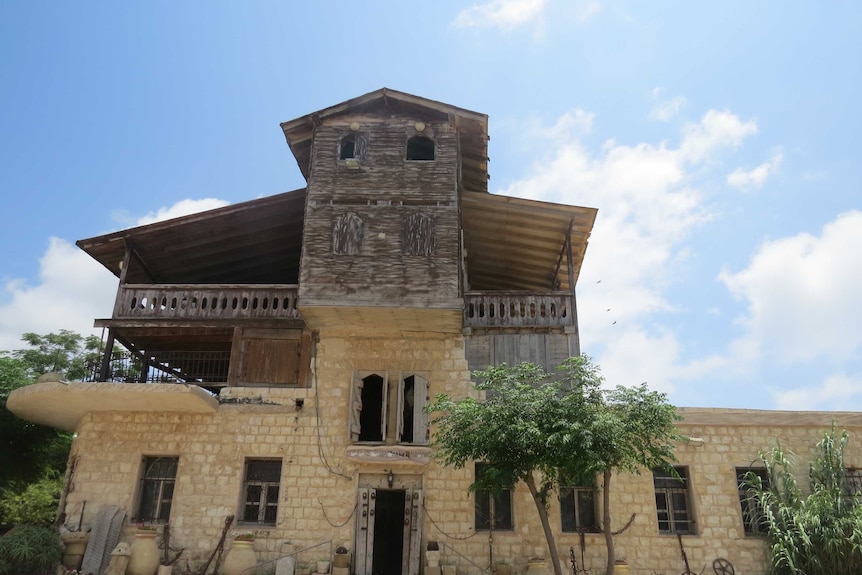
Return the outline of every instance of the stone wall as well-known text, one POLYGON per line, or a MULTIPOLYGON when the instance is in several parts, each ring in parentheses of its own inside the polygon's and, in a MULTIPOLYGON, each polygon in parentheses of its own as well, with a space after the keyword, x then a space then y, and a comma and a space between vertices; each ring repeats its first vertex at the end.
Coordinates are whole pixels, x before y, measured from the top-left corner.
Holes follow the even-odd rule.
MULTIPOLYGON (((256 532, 255 550, 262 561, 281 555, 287 541, 298 549, 326 541, 352 548, 357 487, 364 481, 380 481, 391 469, 397 486, 422 487, 426 496, 422 539, 441 541, 445 560, 457 552, 481 567, 487 566, 490 554, 522 571, 529 556, 546 554, 544 538, 531 497, 523 485, 513 493, 514 531, 489 533, 474 531, 473 498, 467 494, 473 469, 453 470, 414 457, 373 462, 347 457, 350 387, 354 371, 427 372, 432 394, 446 393, 460 398, 471 392, 462 338, 422 334, 374 336, 333 332, 321 334, 312 368, 314 385, 309 388, 234 388, 223 391, 223 402, 214 414, 179 414, 91 412, 81 421, 72 452, 80 457, 66 509, 70 524, 75 525, 85 501, 84 526, 91 524, 100 505, 117 504, 134 513, 143 456, 179 456, 179 463, 171 516, 173 545, 187 548, 184 555, 195 569, 215 547, 227 516, 239 512, 245 458, 280 458, 283 464, 277 525, 271 527, 235 526, 230 533, 256 532)), ((682 433, 696 439, 678 446, 678 463, 689 467, 696 534, 682 536, 692 570, 710 572, 713 558, 727 557, 741 574, 766 573, 763 540, 743 534, 734 468, 753 465, 760 450, 772 447, 777 438, 798 457, 803 475, 815 444, 834 418, 854 435, 846 464, 862 467, 859 437, 862 414, 798 414, 683 409, 682 433)), ((614 476, 612 483, 613 525, 619 529, 635 514, 631 527, 617 537, 617 555, 628 560, 632 574, 679 573, 683 568, 676 535, 659 535, 651 473, 639 475, 614 476)), ((579 554, 579 535, 560 532, 560 506, 554 498, 548 509, 561 555, 567 559, 570 546, 579 554)), ((605 552, 601 534, 585 534, 587 564, 598 575, 603 572, 605 552)), ((479 570, 461 557, 459 574, 478 574, 479 570)), ((327 550, 309 551, 302 560, 318 560, 327 550)), ((411 447, 411 453, 427 454, 427 447, 411 447)))

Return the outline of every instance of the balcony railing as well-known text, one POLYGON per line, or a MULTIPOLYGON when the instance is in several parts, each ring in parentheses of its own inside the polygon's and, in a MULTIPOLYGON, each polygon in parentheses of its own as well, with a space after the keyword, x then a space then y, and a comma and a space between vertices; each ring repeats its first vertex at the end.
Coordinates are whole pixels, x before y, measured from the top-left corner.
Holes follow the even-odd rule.
POLYGON ((122 286, 116 301, 113 315, 114 319, 191 319, 195 320, 263 318, 282 319, 300 319, 297 304, 298 287, 294 285, 193 285, 168 284, 127 284, 122 286))
POLYGON ((198 384, 215 383, 224 384, 227 380, 230 358, 230 350, 204 351, 153 351, 143 352, 143 357, 135 357, 118 345, 113 351, 105 378, 100 377, 101 360, 93 362, 88 368, 88 372, 83 381, 97 381, 131 383, 193 383, 198 384))
POLYGON ((544 293, 517 291, 507 292, 470 292, 464 295, 464 327, 554 327, 575 325, 575 308, 572 294, 568 292, 548 292, 544 293))

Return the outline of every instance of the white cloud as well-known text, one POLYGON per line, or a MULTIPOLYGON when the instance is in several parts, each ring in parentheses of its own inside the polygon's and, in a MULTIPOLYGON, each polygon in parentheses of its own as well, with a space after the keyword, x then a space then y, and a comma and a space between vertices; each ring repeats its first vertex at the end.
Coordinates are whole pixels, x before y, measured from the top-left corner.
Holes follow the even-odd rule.
MULTIPOLYGON (((738 146, 757 129, 755 122, 744 122, 730 112, 709 110, 698 123, 685 125, 679 147, 647 143, 624 145, 608 140, 598 153, 588 149, 578 140, 579 124, 571 113, 563 116, 551 129, 534 132, 554 141, 553 153, 533 166, 529 175, 501 190, 501 194, 596 207, 600 210, 579 281, 579 317, 584 351, 597 356, 611 384, 647 381, 661 389, 669 391, 675 378, 698 377, 727 363, 717 355, 685 364, 681 358, 681 346, 672 332, 645 326, 654 313, 674 309, 664 294, 674 278, 675 269, 686 257, 685 240, 694 228, 711 217, 700 192, 692 183, 691 168, 712 160, 714 153, 738 146)), ((592 117, 583 111, 581 117, 592 117)))
POLYGON ((740 167, 726 177, 727 185, 742 190, 747 190, 759 188, 763 185, 767 178, 776 172, 782 161, 783 156, 780 152, 776 152, 768 161, 763 163, 749 171, 745 171, 740 167))
POLYGON ((746 337, 758 343, 763 353, 785 365, 793 365, 815 360, 840 361, 857 360, 862 354, 862 301, 857 287, 862 285, 862 259, 858 255, 858 246, 862 246, 862 211, 851 211, 838 216, 824 227, 819 237, 804 233, 763 243, 754 254, 746 268, 736 273, 722 272, 719 278, 737 299, 747 302, 747 313, 740 321, 748 330, 746 337))
POLYGON ((836 373, 827 377, 818 387, 799 387, 787 390, 774 388, 770 390, 775 401, 777 409, 796 410, 852 410, 851 405, 858 405, 862 400, 862 374, 850 375, 843 373, 836 373))
POLYGON ((594 114, 587 112, 580 108, 578 108, 562 115, 553 126, 547 127, 537 127, 534 131, 536 135, 546 138, 557 144, 565 144, 571 139, 573 135, 580 134, 585 135, 591 133, 594 114))
POLYGON ((726 147, 735 148, 741 146, 746 137, 757 133, 757 125, 755 121, 743 122, 735 115, 728 111, 709 110, 699 122, 687 124, 684 129, 684 138, 679 150, 692 162, 702 162, 716 149, 726 147))
POLYGON ((544 0, 492 0, 483 4, 478 4, 459 12, 453 22, 454 27, 495 27, 503 29, 511 29, 539 18, 544 6, 544 0))
POLYGON ((181 200, 169 207, 162 207, 141 217, 136 221, 135 225, 144 225, 205 211, 227 205, 230 202, 214 198, 205 198, 200 200, 187 199, 181 200))
MULTIPOLYGON (((657 103, 650 112, 649 117, 652 119, 660 121, 668 121, 675 117, 685 106, 687 104, 687 100, 683 97, 675 97, 675 98, 657 103)), ((658 95, 657 88, 652 92, 656 96, 658 95)))
POLYGON ((101 265, 68 241, 53 236, 45 253, 40 260, 39 283, 31 286, 21 279, 8 282, 4 288, 9 301, 0 307, 0 350, 9 350, 23 347, 20 337, 24 332, 47 333, 65 329, 87 334, 94 333, 93 319, 110 317, 116 290, 116 278, 101 265))
MULTIPOLYGON (((67 240, 52 237, 44 254, 40 260, 38 282, 32 285, 23 279, 15 279, 6 283, 2 300, 8 302, 0 306, 0 350, 9 350, 23 347, 19 337, 26 332, 47 333, 61 329, 67 329, 81 333, 97 333, 93 327, 93 319, 110 317, 117 288, 117 279, 100 264, 67 240)), ((202 211, 225 205, 226 201, 214 199, 182 200, 169 207, 165 207, 139 218, 134 225, 140 225, 202 211)))

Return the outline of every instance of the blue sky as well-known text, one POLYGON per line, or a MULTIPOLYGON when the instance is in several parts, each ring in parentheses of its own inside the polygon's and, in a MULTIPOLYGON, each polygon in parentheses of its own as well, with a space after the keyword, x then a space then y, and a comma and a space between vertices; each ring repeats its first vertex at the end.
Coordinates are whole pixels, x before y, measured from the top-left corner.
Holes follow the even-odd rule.
POLYGON ((862 257, 862 167, 857 141, 862 123, 862 8, 853 2, 641 2, 546 0, 387 2, 101 2, 74 2, 0 2, 0 187, 5 207, 0 239, 0 350, 17 348, 23 331, 89 330, 95 317, 109 317, 117 282, 74 247, 74 241, 145 222, 303 187, 304 183, 277 124, 385 86, 489 114, 491 192, 599 208, 579 286, 582 348, 598 360, 611 384, 649 383, 681 406, 862 410, 862 257))

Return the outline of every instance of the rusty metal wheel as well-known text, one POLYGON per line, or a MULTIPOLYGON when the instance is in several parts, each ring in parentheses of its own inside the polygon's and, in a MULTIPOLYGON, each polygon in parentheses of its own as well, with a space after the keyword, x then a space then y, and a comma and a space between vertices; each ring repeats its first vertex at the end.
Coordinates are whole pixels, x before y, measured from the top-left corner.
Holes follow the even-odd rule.
POLYGON ((733 566, 729 560, 722 558, 718 558, 713 561, 713 569, 716 575, 735 575, 735 570, 733 566))

